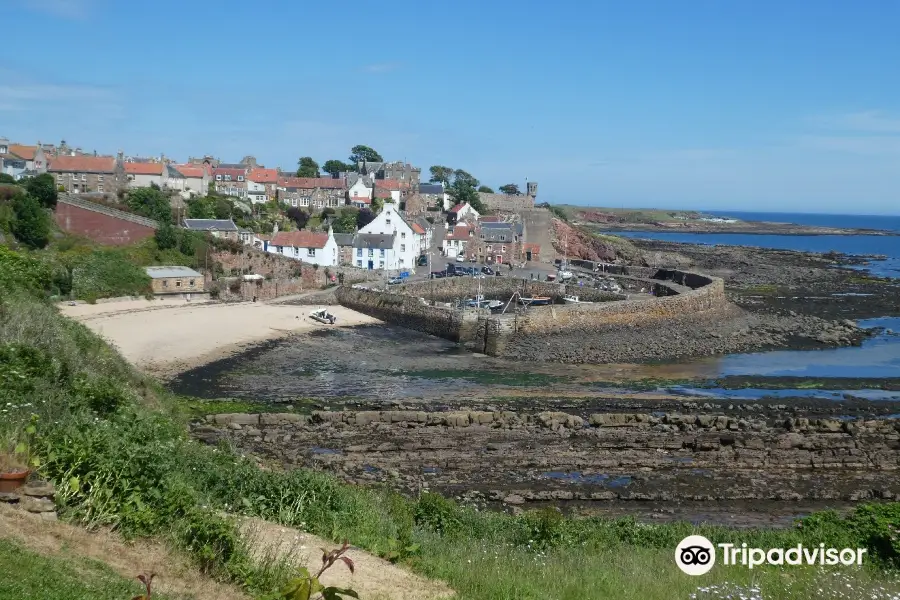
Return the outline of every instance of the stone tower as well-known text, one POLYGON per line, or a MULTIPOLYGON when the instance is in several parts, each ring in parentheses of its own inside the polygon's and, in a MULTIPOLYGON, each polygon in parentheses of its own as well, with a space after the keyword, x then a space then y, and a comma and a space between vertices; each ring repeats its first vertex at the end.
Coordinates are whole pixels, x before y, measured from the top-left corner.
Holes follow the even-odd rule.
POLYGON ((527 196, 534 198, 537 196, 538 184, 535 182, 526 182, 527 190, 527 196))

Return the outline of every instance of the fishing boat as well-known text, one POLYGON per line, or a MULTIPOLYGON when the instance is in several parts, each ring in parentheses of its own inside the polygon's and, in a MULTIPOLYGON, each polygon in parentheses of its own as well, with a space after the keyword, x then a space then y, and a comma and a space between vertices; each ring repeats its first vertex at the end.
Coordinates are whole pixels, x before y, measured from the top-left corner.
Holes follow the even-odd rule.
POLYGON ((336 320, 335 315, 329 313, 326 308, 321 308, 315 310, 310 313, 310 318, 324 324, 334 324, 336 320))
POLYGON ((565 295, 563 298, 563 302, 568 304, 589 303, 594 303, 590 301, 584 301, 580 300, 579 296, 573 295, 565 295))
POLYGON ((505 303, 500 300, 491 300, 487 302, 487 308, 493 312, 500 311, 505 307, 505 303))
POLYGON ((552 301, 552 297, 538 296, 531 297, 520 297, 518 300, 520 304, 527 306, 536 306, 549 305, 552 301))

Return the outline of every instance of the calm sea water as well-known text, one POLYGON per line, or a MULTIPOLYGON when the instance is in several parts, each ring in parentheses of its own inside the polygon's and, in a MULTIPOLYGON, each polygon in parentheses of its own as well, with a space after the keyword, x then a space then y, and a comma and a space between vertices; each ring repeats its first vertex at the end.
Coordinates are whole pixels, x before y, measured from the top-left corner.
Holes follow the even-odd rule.
MULTIPOLYGON (((881 276, 900 278, 900 236, 832 236, 828 235, 816 236, 768 235, 714 233, 637 232, 613 232, 628 237, 676 242, 697 243, 712 245, 736 245, 812 252, 824 252, 835 251, 846 254, 861 255, 886 255, 886 260, 872 261, 868 267, 872 273, 881 276)), ((735 218, 750 221, 765 221, 831 227, 879 229, 900 232, 900 217, 890 216, 805 214, 795 213, 764 213, 723 211, 710 213, 716 216, 735 218)))

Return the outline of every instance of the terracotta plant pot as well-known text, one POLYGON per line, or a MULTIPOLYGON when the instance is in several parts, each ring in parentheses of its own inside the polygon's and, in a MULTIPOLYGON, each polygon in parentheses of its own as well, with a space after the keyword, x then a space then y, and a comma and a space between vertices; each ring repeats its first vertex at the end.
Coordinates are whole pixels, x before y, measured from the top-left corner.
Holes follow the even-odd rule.
POLYGON ((0 493, 9 493, 14 491, 23 486, 30 474, 30 470, 26 470, 0 473, 0 493))

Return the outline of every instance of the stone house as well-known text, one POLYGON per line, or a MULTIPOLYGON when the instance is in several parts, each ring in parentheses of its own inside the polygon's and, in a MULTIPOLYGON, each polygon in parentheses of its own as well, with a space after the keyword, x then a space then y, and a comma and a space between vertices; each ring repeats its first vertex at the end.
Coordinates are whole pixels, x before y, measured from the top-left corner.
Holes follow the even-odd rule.
POLYGON ((151 280, 151 287, 154 294, 159 295, 205 293, 204 279, 203 275, 196 271, 187 267, 179 266, 156 266, 144 268, 151 280))
POLYGON ((335 233, 334 235, 335 241, 338 247, 338 265, 353 265, 353 243, 355 235, 354 233, 335 233))
POLYGON ((281 255, 301 261, 324 266, 335 266, 339 264, 338 248, 333 231, 330 227, 327 233, 315 232, 303 230, 277 233, 264 245, 267 252, 281 255))
POLYGON ((232 219, 184 219, 183 224, 184 228, 193 231, 208 233, 214 237, 239 241, 239 229, 232 219))
POLYGON ((73 194, 93 192, 102 193, 115 193, 127 185, 123 161, 114 157, 96 156, 59 156, 51 159, 48 170, 56 179, 57 185, 62 187, 64 191, 73 194))
POLYGON ((360 161, 358 164, 358 173, 371 176, 376 180, 397 180, 407 183, 411 189, 418 187, 420 182, 421 169, 411 165, 402 161, 388 162, 370 162, 360 161))
POLYGON ((423 183, 418 186, 418 193, 422 198, 426 208, 437 207, 442 211, 446 211, 450 209, 452 205, 452 201, 442 182, 437 183, 423 183))
POLYGON ((375 180, 375 197, 390 198, 395 202, 400 203, 402 193, 408 191, 410 187, 408 183, 399 180, 387 179, 375 180))
POLYGON ((419 236, 415 234, 411 226, 400 216, 396 203, 386 202, 381 212, 367 225, 359 230, 359 233, 368 234, 394 235, 394 244, 389 263, 393 266, 385 267, 391 269, 404 269, 416 267, 416 262, 422 250, 419 244, 419 236))
POLYGON ((128 188, 141 188, 150 187, 152 183, 162 189, 167 187, 168 173, 167 165, 160 162, 125 162, 124 167, 128 188))
POLYGON ((359 232, 354 237, 352 247, 353 266, 370 270, 397 270, 405 268, 400 266, 395 250, 397 236, 393 234, 365 233, 359 232))
POLYGON ((524 228, 521 223, 499 222, 479 222, 473 239, 467 250, 468 256, 475 256, 479 262, 490 264, 501 264, 507 262, 522 262, 524 254, 524 228))
POLYGON ((346 186, 344 181, 340 179, 324 178, 279 177, 278 182, 278 189, 279 199, 289 205, 296 206, 322 209, 327 207, 336 208, 346 204, 346 186))
POLYGON ((212 176, 216 192, 222 195, 236 197, 243 200, 247 200, 247 183, 246 179, 248 171, 243 167, 222 167, 212 168, 212 176))
POLYGON ((466 256, 467 250, 467 246, 474 241, 475 235, 475 227, 468 224, 462 223, 448 229, 447 233, 442 243, 441 251, 446 258, 455 258, 458 256, 466 256))

